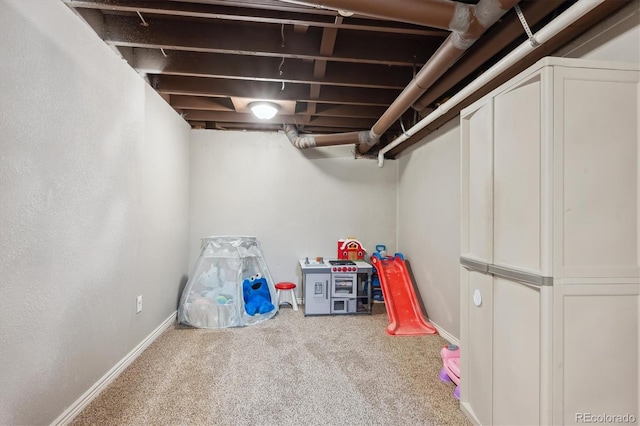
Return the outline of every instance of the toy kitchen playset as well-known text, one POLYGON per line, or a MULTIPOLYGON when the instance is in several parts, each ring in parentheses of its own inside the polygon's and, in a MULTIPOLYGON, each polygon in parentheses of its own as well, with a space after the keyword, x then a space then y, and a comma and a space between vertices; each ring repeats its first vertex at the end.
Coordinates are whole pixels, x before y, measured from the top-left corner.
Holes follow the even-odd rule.
POLYGON ((312 259, 306 258, 299 261, 302 274, 302 280, 304 311, 305 316, 312 315, 361 314, 371 314, 371 281, 373 266, 363 260, 365 251, 361 244, 355 239, 338 240, 338 259, 326 259, 319 257, 312 259))

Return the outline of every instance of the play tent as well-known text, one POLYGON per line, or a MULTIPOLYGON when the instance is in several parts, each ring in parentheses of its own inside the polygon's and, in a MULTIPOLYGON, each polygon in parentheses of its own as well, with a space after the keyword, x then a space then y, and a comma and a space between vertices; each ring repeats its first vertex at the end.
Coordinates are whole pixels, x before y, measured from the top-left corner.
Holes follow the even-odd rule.
POLYGON ((178 312, 178 319, 180 323, 200 328, 222 328, 252 325, 272 318, 277 312, 275 285, 263 256, 259 241, 255 237, 245 236, 213 236, 202 240, 201 253, 195 265, 182 294, 178 312), (274 308, 269 312, 250 315, 246 312, 243 294, 243 281, 258 274, 265 278, 274 308))

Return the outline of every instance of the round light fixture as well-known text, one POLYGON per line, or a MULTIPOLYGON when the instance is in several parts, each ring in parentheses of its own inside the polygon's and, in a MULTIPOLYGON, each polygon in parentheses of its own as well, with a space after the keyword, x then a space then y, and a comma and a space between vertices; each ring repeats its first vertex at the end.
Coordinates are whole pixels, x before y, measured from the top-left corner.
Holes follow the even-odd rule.
POLYGON ((280 107, 276 104, 271 102, 253 102, 248 105, 254 115, 260 119, 267 120, 273 118, 278 112, 280 107))

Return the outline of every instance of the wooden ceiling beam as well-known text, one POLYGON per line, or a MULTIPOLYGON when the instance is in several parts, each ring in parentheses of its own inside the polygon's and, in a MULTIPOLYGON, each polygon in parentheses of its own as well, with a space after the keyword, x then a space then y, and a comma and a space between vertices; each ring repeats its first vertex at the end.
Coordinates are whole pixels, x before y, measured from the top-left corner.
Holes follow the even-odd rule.
POLYGON ((345 105, 323 104, 315 104, 317 105, 313 114, 319 116, 337 116, 357 118, 373 118, 378 119, 383 114, 386 109, 385 107, 358 105, 345 105))
MULTIPOLYGON (((186 120, 246 123, 265 123, 288 124, 296 124, 300 121, 296 116, 279 114, 269 120, 262 120, 249 113, 225 112, 217 111, 191 110, 182 109, 182 114, 186 120)), ((375 123, 376 119, 335 117, 314 117, 310 120, 309 124, 317 126, 328 127, 343 127, 357 129, 369 129, 375 123)))
POLYGON ((317 99, 310 99, 310 92, 309 85, 301 84, 287 84, 284 91, 281 91, 281 84, 276 82, 229 80, 199 77, 189 77, 165 75, 149 75, 150 84, 159 92, 176 95, 188 95, 212 97, 242 97, 260 99, 287 100, 305 102, 311 102, 352 105, 388 106, 398 95, 398 90, 378 89, 369 89, 325 86, 317 99))
MULTIPOLYGON (((326 75, 327 62, 326 57, 331 57, 334 49, 337 33, 338 32, 337 28, 324 28, 323 31, 320 47, 320 54, 324 57, 316 59, 314 63, 313 76, 318 79, 324 79, 326 75)), ((307 105, 307 109, 306 114, 303 115, 303 120, 305 123, 309 123, 315 113, 317 104, 314 102, 309 102, 307 105)), ((321 88, 321 85, 313 84, 310 89, 310 97, 318 99, 321 88)), ((335 18, 335 23, 338 24, 342 23, 343 19, 340 15, 335 18)))
POLYGON ((202 97, 196 96, 170 95, 170 103, 173 108, 178 109, 206 110, 217 111, 235 111, 233 104, 229 98, 224 98, 202 97))
MULTIPOLYGON (((359 37, 355 34, 356 39, 344 38, 336 47, 338 52, 329 54, 322 53, 324 36, 322 30, 315 28, 303 33, 296 33, 290 26, 284 29, 285 40, 284 47, 282 41, 282 28, 272 25, 260 25, 195 22, 180 20, 149 18, 145 19, 149 26, 141 26, 138 17, 106 15, 99 28, 94 28, 108 44, 117 46, 158 48, 197 52, 220 53, 312 60, 321 59, 338 62, 403 66, 413 66, 415 61, 423 64, 429 56, 437 48, 439 37, 435 42, 425 43, 424 37, 398 37, 381 34, 359 37)), ((336 28, 324 30, 337 32, 336 28)))
POLYGON ((255 22, 315 27, 337 27, 360 31, 380 32, 392 34, 409 34, 421 36, 446 38, 450 32, 436 29, 428 29, 420 26, 381 20, 350 18, 348 24, 334 24, 334 18, 338 13, 331 11, 325 14, 318 14, 316 9, 310 8, 304 13, 292 11, 292 7, 287 7, 280 11, 270 10, 245 9, 240 7, 173 1, 141 1, 119 0, 62 0, 68 6, 74 8, 99 9, 105 13, 124 12, 148 14, 210 19, 245 22, 255 22))
POLYGON ((314 67, 312 63, 293 59, 287 60, 284 64, 277 58, 254 57, 239 55, 229 55, 172 51, 167 51, 163 54, 159 49, 135 49, 133 67, 140 72, 144 73, 237 79, 309 84, 315 83, 325 85, 402 90, 412 78, 411 70, 404 67, 393 67, 334 63, 328 64, 326 76, 318 78, 314 74, 314 67))

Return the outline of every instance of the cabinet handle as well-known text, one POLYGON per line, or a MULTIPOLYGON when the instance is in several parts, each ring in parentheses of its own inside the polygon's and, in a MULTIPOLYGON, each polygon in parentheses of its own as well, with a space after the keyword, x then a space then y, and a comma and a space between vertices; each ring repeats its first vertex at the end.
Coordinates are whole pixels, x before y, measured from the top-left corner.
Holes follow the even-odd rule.
POLYGON ((480 307, 482 303, 482 297, 481 293, 479 289, 475 289, 473 293, 473 302, 476 307, 480 307))
POLYGON ((508 279, 522 282, 536 286, 553 286, 553 277, 544 276, 520 271, 513 269, 489 264, 476 260, 463 257, 460 257, 460 263, 465 269, 508 279))
POLYGON ((325 287, 325 299, 329 300, 328 299, 329 291, 329 281, 327 280, 325 284, 326 284, 325 287))
POLYGON ((460 257, 460 264, 464 267, 469 270, 485 273, 487 273, 489 269, 489 265, 487 263, 463 257, 460 257))
POLYGON ((493 275, 511 280, 519 281, 536 286, 553 286, 553 277, 541 276, 536 274, 528 273, 494 265, 489 265, 489 269, 488 272, 493 275))

